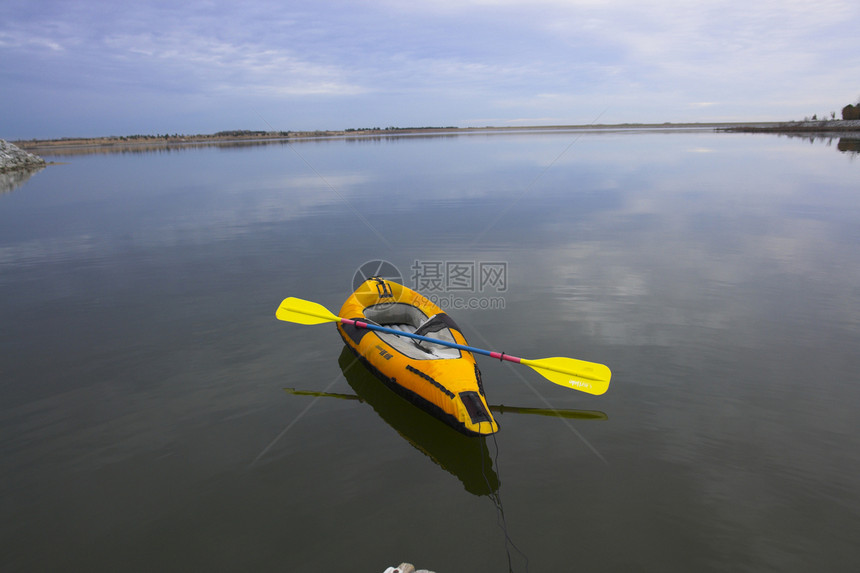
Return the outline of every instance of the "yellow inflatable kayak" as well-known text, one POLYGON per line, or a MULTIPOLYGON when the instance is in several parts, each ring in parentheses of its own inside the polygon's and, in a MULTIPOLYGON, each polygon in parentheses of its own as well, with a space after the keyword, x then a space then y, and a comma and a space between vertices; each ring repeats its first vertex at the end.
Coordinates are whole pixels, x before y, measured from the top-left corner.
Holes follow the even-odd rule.
POLYGON ((471 351, 396 334, 400 332, 429 337, 462 346, 468 344, 456 323, 440 308, 422 295, 402 285, 379 278, 372 278, 359 286, 340 308, 339 317, 351 319, 338 324, 337 328, 347 346, 390 388, 414 404, 467 435, 489 435, 498 431, 498 425, 491 413, 485 398, 480 371, 471 351), (381 326, 385 330, 373 330, 357 326, 353 322, 381 326))

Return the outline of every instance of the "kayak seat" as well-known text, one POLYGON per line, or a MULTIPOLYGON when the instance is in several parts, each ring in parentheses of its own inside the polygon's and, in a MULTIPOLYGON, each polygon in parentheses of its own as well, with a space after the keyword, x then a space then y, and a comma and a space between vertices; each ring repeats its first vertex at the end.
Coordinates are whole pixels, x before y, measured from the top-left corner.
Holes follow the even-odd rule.
POLYGON ((415 330, 415 334, 430 336, 434 333, 449 327, 451 326, 450 321, 445 319, 448 315, 440 313, 433 316, 424 322, 415 330))
MULTIPOLYGON (((401 303, 382 303, 375 305, 369 306, 364 309, 364 314, 368 321, 372 321, 381 326, 408 333, 414 333, 429 336, 451 342, 455 342, 453 336, 448 329, 449 325, 443 318, 448 316, 442 313, 429 317, 417 307, 409 304, 401 303)), ((436 344, 400 336, 390 333, 377 333, 384 341, 400 352, 415 359, 459 358, 459 350, 436 344)))

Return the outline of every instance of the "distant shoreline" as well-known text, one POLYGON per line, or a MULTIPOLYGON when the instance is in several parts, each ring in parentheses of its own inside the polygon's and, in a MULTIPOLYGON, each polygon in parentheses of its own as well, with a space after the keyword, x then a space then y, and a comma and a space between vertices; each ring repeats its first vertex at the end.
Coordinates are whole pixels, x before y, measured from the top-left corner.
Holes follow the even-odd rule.
POLYGON ((860 132, 860 121, 829 120, 831 121, 703 123, 671 123, 649 124, 638 123, 540 126, 426 127, 348 129, 332 131, 280 131, 274 132, 239 130, 212 134, 185 135, 181 134, 114 136, 82 138, 67 137, 54 139, 34 139, 13 141, 20 148, 30 151, 37 150, 45 152, 64 150, 68 152, 78 149, 95 147, 125 149, 139 147, 161 147, 263 142, 292 141, 332 138, 371 138, 404 136, 536 131, 586 131, 708 129, 716 131, 758 133, 831 132, 860 132))
POLYGON ((755 133, 782 133, 786 134, 797 133, 831 133, 835 134, 844 133, 855 133, 860 132, 860 120, 817 120, 815 121, 800 121, 784 122, 773 124, 731 126, 717 129, 721 131, 755 133))
POLYGON ((193 135, 177 134, 88 137, 67 137, 51 139, 31 139, 14 141, 15 145, 23 149, 40 149, 60 147, 97 146, 123 146, 165 144, 222 143, 250 141, 293 140, 328 138, 354 138, 387 136, 453 134, 482 132, 529 131, 588 130, 698 128, 707 129, 728 128, 733 126, 756 125, 770 125, 766 123, 752 124, 748 123, 678 123, 644 124, 638 123, 586 125, 520 126, 499 127, 495 126, 473 127, 432 127, 376 128, 317 131, 253 131, 241 130, 211 134, 197 134, 193 135))

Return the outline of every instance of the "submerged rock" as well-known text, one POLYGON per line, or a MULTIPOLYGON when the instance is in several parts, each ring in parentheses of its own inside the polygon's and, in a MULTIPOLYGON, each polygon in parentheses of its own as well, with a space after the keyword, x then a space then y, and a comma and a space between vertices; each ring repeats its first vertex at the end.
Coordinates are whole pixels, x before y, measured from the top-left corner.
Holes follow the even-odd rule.
POLYGON ((28 169, 38 168, 46 165, 46 161, 42 158, 23 150, 12 144, 0 139, 0 173, 28 169))

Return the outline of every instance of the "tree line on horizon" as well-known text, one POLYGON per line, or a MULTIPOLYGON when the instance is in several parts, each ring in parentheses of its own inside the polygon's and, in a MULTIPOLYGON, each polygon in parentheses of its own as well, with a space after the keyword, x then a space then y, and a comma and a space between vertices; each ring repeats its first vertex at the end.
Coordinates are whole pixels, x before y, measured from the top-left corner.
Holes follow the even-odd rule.
POLYGON ((842 110, 842 120, 860 120, 860 98, 858 98, 857 104, 849 104, 845 106, 842 110))
MULTIPOLYGON (((841 112, 842 120, 860 120, 860 98, 858 98, 857 104, 849 104, 842 108, 841 112)), ((803 121, 818 121, 819 119, 823 121, 827 119, 826 114, 819 118, 817 114, 813 114, 811 117, 806 116, 803 121)), ((829 114, 831 120, 836 120, 836 112, 832 110, 829 114)))

